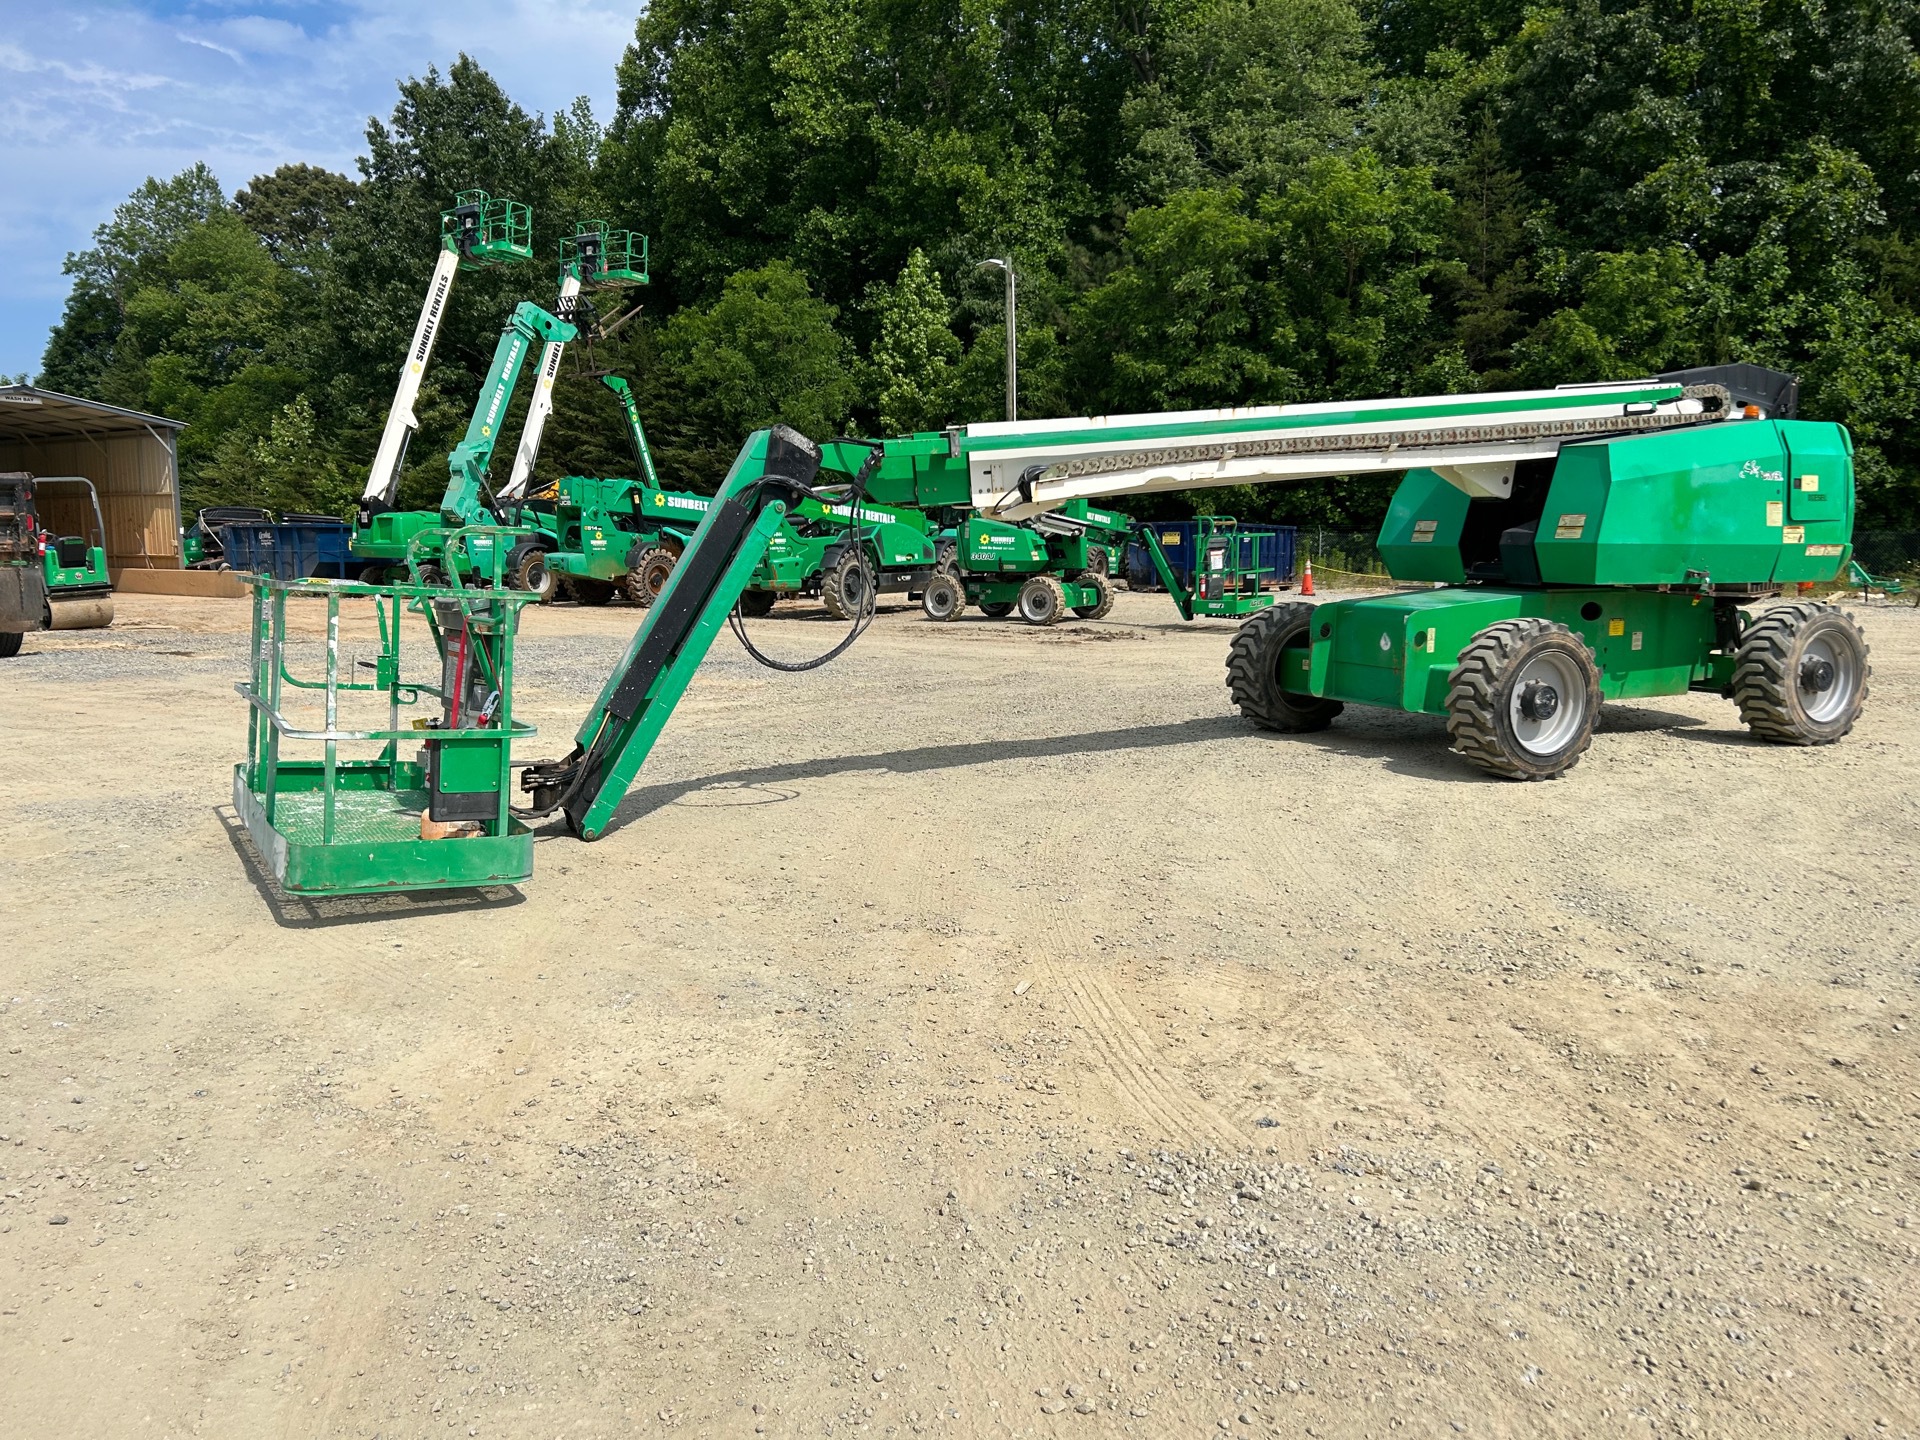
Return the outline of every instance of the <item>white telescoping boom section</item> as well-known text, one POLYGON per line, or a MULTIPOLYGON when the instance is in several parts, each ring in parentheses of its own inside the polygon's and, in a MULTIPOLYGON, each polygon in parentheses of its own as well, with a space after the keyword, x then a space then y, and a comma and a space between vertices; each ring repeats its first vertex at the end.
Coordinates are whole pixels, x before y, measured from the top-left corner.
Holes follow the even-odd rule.
POLYGON ((1079 499, 1432 468, 1467 495, 1502 499, 1510 494, 1516 463, 1556 456, 1562 443, 1587 437, 1664 429, 1728 411, 1727 393, 1718 386, 1687 386, 1677 379, 1653 379, 1527 391, 979 424, 948 432, 954 455, 966 455, 972 504, 981 512, 1005 520, 1027 519, 1079 499))
POLYGON ((409 439, 419 424, 414 410, 424 373, 442 322, 461 258, 457 250, 443 248, 438 255, 429 288, 411 341, 379 445, 361 499, 391 505, 398 493, 400 468, 409 439))
MULTIPOLYGON (((539 373, 524 423, 510 478, 497 497, 502 501, 523 499, 531 481, 545 426, 553 410, 553 392, 565 346, 564 342, 552 341, 544 346, 539 373)), ((579 274, 569 271, 562 279, 554 315, 570 322, 582 285, 579 274)))

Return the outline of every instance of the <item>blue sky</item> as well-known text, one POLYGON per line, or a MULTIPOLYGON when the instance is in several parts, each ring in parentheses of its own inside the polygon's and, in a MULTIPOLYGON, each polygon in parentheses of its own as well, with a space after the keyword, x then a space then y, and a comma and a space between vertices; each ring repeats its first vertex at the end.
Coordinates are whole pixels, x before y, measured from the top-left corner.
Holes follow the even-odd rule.
POLYGON ((230 194, 255 175, 297 159, 354 174, 367 116, 391 112, 397 81, 437 64, 443 71, 462 50, 484 65, 522 106, 551 114, 584 93, 604 121, 612 114, 615 65, 630 37, 641 0, 353 0, 328 4, 284 0, 111 3, 94 0, 5 0, 0 51, 0 376, 35 370, 65 297, 64 256, 88 244, 92 231, 145 176, 173 174, 197 160, 207 161, 230 194))

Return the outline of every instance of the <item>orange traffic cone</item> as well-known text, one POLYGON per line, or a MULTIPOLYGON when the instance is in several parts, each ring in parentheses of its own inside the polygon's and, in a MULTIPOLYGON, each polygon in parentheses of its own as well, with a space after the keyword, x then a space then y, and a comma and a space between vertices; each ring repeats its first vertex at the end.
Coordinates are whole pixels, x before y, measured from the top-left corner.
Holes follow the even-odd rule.
POLYGON ((1301 585, 1299 593, 1303 596, 1313 596, 1315 592, 1310 558, 1305 563, 1301 585))

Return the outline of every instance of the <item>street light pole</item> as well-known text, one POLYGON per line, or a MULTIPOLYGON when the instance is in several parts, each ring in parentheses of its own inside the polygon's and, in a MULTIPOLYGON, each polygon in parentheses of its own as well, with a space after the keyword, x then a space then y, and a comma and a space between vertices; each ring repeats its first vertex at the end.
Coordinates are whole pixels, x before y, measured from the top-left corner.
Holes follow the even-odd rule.
POLYGON ((1005 316, 1006 320, 1005 373, 1007 419, 1011 422, 1018 419, 1017 380, 1017 334, 1016 279, 1011 256, 985 260, 976 268, 987 269, 998 269, 1004 272, 1006 285, 1005 316))

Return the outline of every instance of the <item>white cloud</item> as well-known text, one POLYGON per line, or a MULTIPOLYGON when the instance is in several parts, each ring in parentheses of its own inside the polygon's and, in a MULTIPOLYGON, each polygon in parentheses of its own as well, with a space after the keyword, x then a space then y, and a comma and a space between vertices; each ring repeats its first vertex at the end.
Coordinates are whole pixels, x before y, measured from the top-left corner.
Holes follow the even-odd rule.
POLYGON ((143 0, 132 6, 112 0, 69 0, 35 10, 16 6, 0 54, 0 189, 11 201, 0 226, 0 374, 35 369, 67 289, 60 263, 147 175, 169 175, 204 160, 230 191, 282 163, 300 160, 352 173, 368 116, 390 114, 398 81, 469 53, 525 108, 553 114, 585 92, 603 119, 613 111, 615 66, 630 37, 641 0, 470 0, 459 5, 408 0, 143 0))

